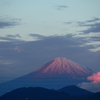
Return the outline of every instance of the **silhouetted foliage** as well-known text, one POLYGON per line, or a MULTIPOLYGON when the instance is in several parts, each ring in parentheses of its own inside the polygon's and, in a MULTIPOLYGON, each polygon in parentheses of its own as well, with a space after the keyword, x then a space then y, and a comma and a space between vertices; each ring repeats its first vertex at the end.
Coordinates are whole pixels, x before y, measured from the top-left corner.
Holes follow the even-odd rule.
POLYGON ((81 95, 79 92, 81 91, 81 92, 83 91, 84 93, 84 90, 83 90, 79 88, 74 86, 67 87, 69 88, 67 89, 71 90, 75 89, 74 90, 72 93, 78 92, 80 94, 78 95, 76 95, 72 96, 66 93, 70 93, 72 92, 67 90, 67 91, 64 92, 64 88, 66 90, 66 87, 63 88, 63 91, 58 91, 62 89, 57 90, 53 90, 52 88, 52 90, 40 87, 36 87, 32 88, 34 87, 25 88, 27 87, 16 89, 1 96, 0 99, 1 100, 100 100, 100 92, 95 93, 91 93, 87 91, 86 90, 85 93, 85 95, 81 95), (79 91, 76 91, 77 90, 79 91), (86 93, 87 92, 87 95, 86 93))

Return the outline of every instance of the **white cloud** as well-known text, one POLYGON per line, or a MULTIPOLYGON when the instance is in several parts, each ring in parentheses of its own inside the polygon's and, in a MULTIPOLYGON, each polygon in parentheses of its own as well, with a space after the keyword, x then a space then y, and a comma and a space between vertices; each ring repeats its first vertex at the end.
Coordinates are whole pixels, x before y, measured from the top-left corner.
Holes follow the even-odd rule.
POLYGON ((95 84, 90 82, 85 83, 87 82, 82 82, 84 83, 78 84, 79 87, 87 90, 93 92, 100 92, 100 82, 99 84, 95 84))
POLYGON ((94 52, 100 51, 100 47, 96 47, 98 48, 89 49, 89 51, 94 52))
POLYGON ((5 60, 0 60, 0 64, 5 65, 13 64, 14 62, 13 61, 5 60))
POLYGON ((100 93, 100 72, 96 72, 98 73, 94 73, 93 75, 87 77, 88 80, 92 82, 86 82, 88 83, 84 82, 78 85, 79 87, 93 92, 98 92, 99 91, 100 93))

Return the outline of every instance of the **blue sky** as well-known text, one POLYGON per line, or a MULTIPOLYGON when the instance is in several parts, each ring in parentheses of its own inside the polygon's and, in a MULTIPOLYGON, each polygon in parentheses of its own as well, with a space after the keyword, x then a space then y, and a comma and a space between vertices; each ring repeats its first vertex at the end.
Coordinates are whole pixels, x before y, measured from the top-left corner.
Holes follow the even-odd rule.
POLYGON ((84 29, 88 29, 85 27, 81 27, 77 26, 77 22, 81 21, 82 22, 92 19, 96 18, 100 18, 100 14, 98 10, 100 9, 100 5, 99 7, 100 1, 98 0, 90 0, 86 1, 80 0, 43 0, 42 1, 38 0, 16 0, 18 1, 10 0, 0 0, 0 20, 6 21, 10 20, 9 21, 15 22, 15 25, 10 27, 5 26, 5 28, 1 28, 0 30, 0 34, 1 36, 5 36, 8 34, 12 34, 12 35, 16 34, 20 34, 23 40, 25 40, 27 36, 29 40, 33 39, 27 35, 31 34, 39 34, 48 36, 53 35, 63 35, 71 33, 75 34, 80 33, 77 31, 84 29), (64 24, 64 22, 74 22, 71 24, 64 24))
POLYGON ((1 79, 5 76, 4 80, 0 80, 2 83, 2 81, 6 81, 10 79, 24 75, 42 66, 49 61, 57 57, 61 56, 66 57, 78 63, 88 67, 96 71, 100 71, 100 33, 100 0, 47 0, 0 0, 0 73, 1 79), (8 75, 9 79, 7 77, 8 75))

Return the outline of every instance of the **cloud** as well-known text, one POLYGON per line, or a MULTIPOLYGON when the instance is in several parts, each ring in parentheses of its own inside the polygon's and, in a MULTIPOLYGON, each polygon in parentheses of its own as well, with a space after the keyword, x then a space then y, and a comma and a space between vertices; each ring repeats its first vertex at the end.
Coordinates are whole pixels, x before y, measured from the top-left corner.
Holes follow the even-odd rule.
POLYGON ((88 80, 93 82, 94 83, 99 83, 100 81, 100 72, 96 72, 98 73, 95 73, 91 76, 87 77, 88 80))
POLYGON ((88 50, 92 52, 96 52, 100 51, 100 18, 93 18, 95 19, 88 20, 81 22, 83 21, 75 21, 63 22, 63 24, 69 25, 70 23, 70 26, 75 26, 73 27, 77 26, 77 28, 79 28, 80 30, 80 28, 84 28, 84 30, 81 29, 79 32, 78 30, 77 33, 75 33, 74 37, 78 37, 82 38, 83 37, 86 41, 87 39, 87 43, 84 42, 84 44, 80 46, 88 46, 86 45, 90 46, 89 45, 94 47, 89 49, 88 50))
POLYGON ((14 34, 16 35, 7 35, 7 37, 12 38, 16 38, 16 37, 20 38, 22 37, 18 34, 14 34))
POLYGON ((84 45, 79 45, 82 46, 90 46, 88 45, 93 46, 92 48, 88 49, 89 51, 94 52, 100 51, 100 42, 98 41, 94 41, 93 39, 91 40, 90 38, 88 42, 83 44, 84 45))
POLYGON ((94 18, 94 19, 83 21, 75 21, 63 22, 63 24, 75 24, 79 27, 84 27, 85 26, 90 27, 94 27, 99 26, 100 22, 100 18, 94 18))
POLYGON ((80 26, 93 26, 93 22, 94 24, 100 21, 100 18, 95 18, 93 19, 84 21, 84 22, 79 21, 75 22, 80 26))
POLYGON ((55 6, 57 10, 62 10, 68 8, 68 6, 66 5, 57 5, 55 6))
POLYGON ((97 48, 89 49, 91 52, 95 52, 100 51, 100 47, 95 47, 97 48))
POLYGON ((100 21, 100 18, 95 18, 91 20, 87 20, 86 22, 88 23, 93 22, 100 21))
POLYGON ((92 82, 86 82, 88 83, 84 82, 80 84, 79 83, 79 87, 80 87, 87 90, 94 92, 96 92, 100 91, 100 72, 96 72, 98 73, 94 73, 93 75, 87 77, 87 81, 88 80, 92 82))
POLYGON ((100 18, 94 18, 94 19, 83 21, 84 22, 80 21, 72 22, 72 24, 76 24, 78 28, 79 26, 81 29, 81 27, 86 29, 78 31, 78 34, 75 35, 75 37, 84 37, 85 40, 88 40, 88 42, 83 44, 83 46, 86 46, 89 45, 94 47, 89 49, 89 51, 93 52, 97 52, 100 51, 100 18))
POLYGON ((67 21, 63 22, 63 24, 68 25, 70 25, 75 27, 76 26, 78 28, 86 28, 83 30, 77 31, 78 35, 77 33, 77 36, 83 37, 81 36, 86 37, 88 36, 89 38, 89 33, 91 35, 92 33, 92 37, 94 34, 94 37, 99 36, 100 38, 100 18, 94 18, 94 19, 83 21, 73 21, 65 22, 67 21), (97 36, 97 34, 98 34, 98 35, 97 36))
POLYGON ((41 35, 37 34, 29 34, 29 36, 30 36, 37 39, 44 39, 46 36, 41 35))
POLYGON ((17 19, 5 18, 1 18, 0 16, 0 27, 1 29, 6 28, 7 28, 18 25, 20 24, 20 20, 22 19, 17 19))
POLYGON ((20 41, 21 43, 22 39, 21 41, 21 36, 18 34, 14 34, 16 35, 8 35, 3 37, 3 36, 0 37, 0 41, 4 41, 13 42, 19 42, 20 41))
POLYGON ((77 85, 81 88, 84 89, 85 89, 92 92, 100 92, 100 83, 98 84, 96 84, 88 82, 87 83, 85 82, 82 83, 77 85))
POLYGON ((33 39, 35 35, 39 39, 35 41, 22 41, 19 39, 13 38, 13 36, 9 36, 2 39, 5 39, 5 42, 1 41, 0 42, 0 60, 3 61, 14 61, 14 63, 8 64, 0 64, 0 76, 7 76, 7 81, 8 79, 8 77, 12 76, 12 78, 21 76, 29 73, 42 66, 49 61, 57 57, 62 56, 60 57, 65 57, 78 63, 87 67, 92 68, 90 69, 100 70, 100 68, 98 67, 100 64, 99 58, 100 56, 100 52, 91 52, 88 50, 93 48, 93 46, 87 45, 83 47, 80 47, 80 45, 84 45, 82 44, 89 42, 83 39, 85 38, 76 37, 78 38, 73 37, 73 34, 66 35, 62 36, 46 36, 46 37, 41 35, 35 34, 33 34, 33 39), (7 38, 7 42, 6 40, 7 38))
POLYGON ((100 41, 100 36, 98 37, 94 36, 96 37, 92 37, 90 38, 94 41, 100 41))
POLYGON ((83 26, 88 26, 90 27, 86 30, 82 31, 84 34, 88 34, 92 32, 96 33, 99 32, 100 32, 100 23, 94 23, 96 24, 85 25, 83 26))
POLYGON ((85 21, 83 22, 78 21, 77 24, 79 25, 77 26, 84 27, 84 26, 88 28, 87 29, 80 32, 83 32, 83 34, 88 34, 94 32, 92 33, 96 33, 100 32, 100 18, 93 18, 95 19, 85 21))

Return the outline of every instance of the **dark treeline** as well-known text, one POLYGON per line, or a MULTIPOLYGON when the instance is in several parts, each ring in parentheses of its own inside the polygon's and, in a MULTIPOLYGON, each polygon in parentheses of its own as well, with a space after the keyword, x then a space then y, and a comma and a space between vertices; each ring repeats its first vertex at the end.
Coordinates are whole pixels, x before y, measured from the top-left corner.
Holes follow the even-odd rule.
POLYGON ((52 89, 48 89, 40 87, 30 87, 26 88, 26 87, 16 89, 1 96, 0 99, 1 100, 100 100, 100 92, 94 93, 88 91, 77 87, 75 86, 68 86, 61 89, 57 90, 52 89))

